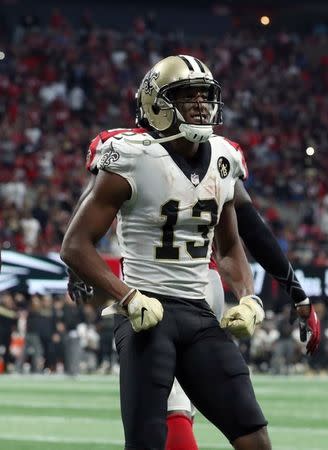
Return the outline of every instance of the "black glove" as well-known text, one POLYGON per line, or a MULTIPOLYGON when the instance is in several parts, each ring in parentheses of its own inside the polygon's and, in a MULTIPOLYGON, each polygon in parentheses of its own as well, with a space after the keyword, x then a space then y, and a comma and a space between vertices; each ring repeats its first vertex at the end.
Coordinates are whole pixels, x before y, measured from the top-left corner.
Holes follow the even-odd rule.
POLYGON ((93 287, 88 285, 82 280, 69 268, 67 269, 68 279, 68 283, 67 287, 68 293, 70 297, 76 304, 81 305, 89 302, 93 299, 94 293, 93 287))

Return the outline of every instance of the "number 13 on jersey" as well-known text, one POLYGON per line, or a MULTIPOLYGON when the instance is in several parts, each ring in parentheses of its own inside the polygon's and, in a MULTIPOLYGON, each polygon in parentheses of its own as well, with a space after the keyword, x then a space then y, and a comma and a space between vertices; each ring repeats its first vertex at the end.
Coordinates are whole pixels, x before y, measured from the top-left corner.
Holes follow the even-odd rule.
MULTIPOLYGON (((218 206, 215 199, 206 199, 202 200, 198 200, 190 209, 191 211, 191 217, 196 219, 201 217, 202 213, 210 213, 210 220, 209 224, 195 224, 195 230, 192 230, 191 237, 199 234, 203 240, 203 244, 199 246, 199 243, 192 239, 185 242, 186 248, 189 255, 194 259, 206 257, 208 253, 209 239, 208 235, 211 227, 216 226, 218 215, 218 206)), ((162 228, 162 245, 155 248, 157 260, 178 260, 180 257, 180 246, 175 245, 175 228, 177 224, 180 202, 176 200, 170 200, 161 207, 161 215, 166 217, 166 220, 162 228)))

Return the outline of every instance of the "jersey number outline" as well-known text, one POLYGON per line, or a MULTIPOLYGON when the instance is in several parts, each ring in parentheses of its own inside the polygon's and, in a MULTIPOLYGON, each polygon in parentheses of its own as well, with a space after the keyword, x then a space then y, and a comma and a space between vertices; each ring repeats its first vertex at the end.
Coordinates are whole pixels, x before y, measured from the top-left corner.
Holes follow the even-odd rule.
MULTIPOLYGON (((170 200, 161 207, 161 215, 167 218, 162 228, 162 245, 155 247, 156 255, 156 259, 161 260, 178 260, 180 255, 180 247, 174 245, 174 228, 177 223, 180 202, 176 200, 170 200)), ((204 240, 204 245, 196 245, 196 241, 186 241, 186 247, 187 251, 193 259, 202 258, 206 258, 208 251, 209 241, 208 234, 211 226, 213 226, 217 223, 218 209, 217 202, 213 199, 207 199, 203 200, 198 200, 191 209, 193 218, 199 218, 203 212, 210 213, 211 217, 210 225, 198 225, 197 229, 204 240)))

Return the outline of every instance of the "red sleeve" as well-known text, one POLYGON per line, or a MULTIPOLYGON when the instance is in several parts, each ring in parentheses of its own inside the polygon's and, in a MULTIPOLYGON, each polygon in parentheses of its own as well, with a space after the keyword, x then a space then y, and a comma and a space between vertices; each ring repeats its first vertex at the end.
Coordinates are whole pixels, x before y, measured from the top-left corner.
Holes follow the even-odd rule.
POLYGON ((86 169, 94 174, 98 174, 97 164, 97 160, 101 152, 100 148, 101 148, 102 144, 106 142, 110 138, 122 133, 127 132, 136 134, 145 132, 146 130, 142 128, 128 129, 124 129, 104 130, 97 135, 90 143, 86 158, 86 169))
POLYGON ((94 172, 94 168, 95 164, 94 163, 97 151, 97 148, 100 142, 101 142, 100 135, 97 135, 91 142, 89 146, 86 158, 86 163, 85 165, 87 170, 91 172, 94 172))
POLYGON ((218 271, 218 266, 216 261, 213 256, 213 252, 211 255, 209 266, 209 270, 210 269, 218 271))
POLYGON ((212 269, 218 271, 218 267, 216 259, 215 260, 214 255, 216 251, 216 246, 214 241, 213 240, 212 249, 212 250, 210 258, 209 269, 212 269))
POLYGON ((248 177, 248 169, 244 155, 243 151, 240 145, 236 142, 230 140, 226 138, 224 138, 231 146, 235 148, 235 150, 241 154, 242 162, 243 166, 245 170, 246 175, 245 178, 246 180, 248 177))
MULTIPOLYGON (((213 256, 213 252, 212 252, 210 260, 209 267, 210 270, 214 270, 218 272, 219 274, 219 268, 216 260, 215 260, 213 256)), ((221 281, 225 292, 228 291, 230 291, 230 289, 229 287, 224 280, 224 279, 221 278, 221 281)), ((215 251, 214 248, 214 243, 213 246, 213 251, 215 251)))

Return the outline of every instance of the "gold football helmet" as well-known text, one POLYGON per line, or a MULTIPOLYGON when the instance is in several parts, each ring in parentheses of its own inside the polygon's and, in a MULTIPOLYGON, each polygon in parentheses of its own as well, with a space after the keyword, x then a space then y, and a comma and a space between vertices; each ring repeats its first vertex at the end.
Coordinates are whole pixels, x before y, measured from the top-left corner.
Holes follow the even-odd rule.
POLYGON ((222 123, 222 113, 221 88, 206 65, 196 58, 188 55, 180 55, 178 56, 170 56, 158 62, 145 76, 136 95, 137 101, 137 124, 143 127, 151 128, 160 132, 166 131, 173 127, 175 131, 179 130, 179 133, 164 139, 171 140, 183 137, 193 142, 203 142, 209 139, 213 131, 213 126, 222 123), (206 92, 206 99, 201 102, 189 99, 179 100, 175 94, 179 89, 196 87, 206 92), (187 123, 181 112, 181 105, 183 103, 192 103, 194 108, 198 108, 198 123, 187 123), (206 106, 206 116, 201 112, 202 104, 206 106))

